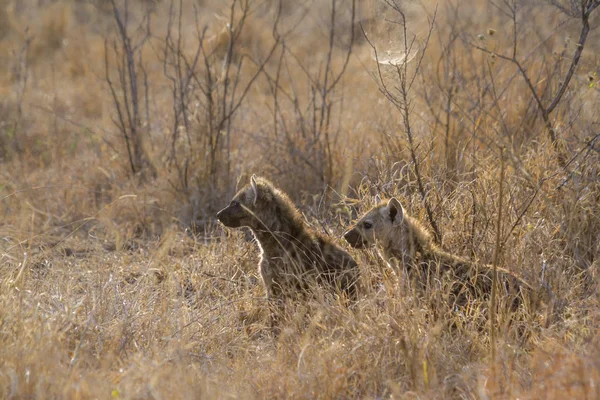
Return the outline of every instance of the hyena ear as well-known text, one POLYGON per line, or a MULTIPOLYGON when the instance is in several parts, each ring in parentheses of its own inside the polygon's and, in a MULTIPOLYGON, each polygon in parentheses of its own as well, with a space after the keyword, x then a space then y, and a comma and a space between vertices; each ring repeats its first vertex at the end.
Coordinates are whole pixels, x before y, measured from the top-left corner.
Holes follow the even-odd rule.
POLYGON ((252 203, 254 205, 256 204, 258 195, 258 191, 256 179, 256 175, 253 174, 250 181, 253 196, 252 203))
POLYGON ((391 198, 388 202, 387 207, 391 221, 395 225, 399 224, 403 219, 404 215, 404 211, 402 206, 400 202, 395 198, 391 198))

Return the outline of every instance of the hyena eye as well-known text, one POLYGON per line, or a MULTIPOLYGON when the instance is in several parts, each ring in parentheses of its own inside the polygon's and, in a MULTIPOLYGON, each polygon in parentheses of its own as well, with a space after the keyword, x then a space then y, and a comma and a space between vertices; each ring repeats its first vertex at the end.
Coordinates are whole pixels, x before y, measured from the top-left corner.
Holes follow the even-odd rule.
POLYGON ((230 206, 232 207, 236 207, 240 205, 240 203, 239 202, 234 200, 235 201, 231 201, 230 206))
POLYGON ((366 229, 371 229, 372 227, 372 223, 367 221, 366 220, 363 224, 363 227, 366 229))

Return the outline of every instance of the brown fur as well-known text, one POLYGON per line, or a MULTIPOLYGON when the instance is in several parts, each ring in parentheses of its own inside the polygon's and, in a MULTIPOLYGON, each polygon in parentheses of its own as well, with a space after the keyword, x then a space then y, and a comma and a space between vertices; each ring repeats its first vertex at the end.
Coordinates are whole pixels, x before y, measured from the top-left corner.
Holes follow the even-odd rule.
MULTIPOLYGON (((463 302, 467 296, 479 296, 491 294, 492 285, 493 267, 489 265, 482 265, 474 263, 446 252, 434 244, 429 233, 423 228, 419 222, 407 214, 397 199, 393 198, 379 204, 366 213, 350 230, 345 233, 344 238, 355 248, 377 245, 380 250, 380 254, 389 265, 394 266, 397 262, 401 262, 404 268, 411 276, 415 276, 424 284, 441 274, 449 278, 453 285, 452 291, 456 296, 456 301, 463 302)), ((524 290, 528 291, 532 288, 523 280, 508 270, 497 267, 498 279, 505 294, 519 294, 524 290)))
POLYGON ((217 218, 226 226, 234 228, 245 226, 251 229, 261 249, 261 259, 259 263, 259 270, 270 299, 276 299, 309 288, 311 280, 344 292, 351 298, 355 298, 355 283, 358 277, 358 266, 349 254, 326 237, 311 229, 304 221, 300 214, 286 194, 276 188, 268 180, 253 176, 250 183, 240 190, 234 197, 230 205, 217 214, 217 218))

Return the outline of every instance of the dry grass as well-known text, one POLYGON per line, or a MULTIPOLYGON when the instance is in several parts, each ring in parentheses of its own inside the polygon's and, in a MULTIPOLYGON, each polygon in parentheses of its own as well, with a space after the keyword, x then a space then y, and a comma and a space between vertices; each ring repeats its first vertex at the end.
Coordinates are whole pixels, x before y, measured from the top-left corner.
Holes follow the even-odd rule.
MULTIPOLYGON (((499 313, 497 342, 492 344, 485 320, 489 303, 477 302, 462 311, 443 307, 444 291, 416 292, 390 272, 374 252, 352 252, 361 267, 361 298, 351 310, 331 299, 289 305, 278 339, 270 334, 264 294, 257 271, 257 248, 242 232, 225 231, 214 219, 215 208, 228 202, 238 177, 244 181, 253 173, 266 174, 290 193, 314 227, 338 237, 356 215, 372 206, 375 194, 399 197, 412 215, 428 223, 399 114, 379 93, 369 46, 358 35, 340 86, 327 95, 331 120, 318 137, 312 129, 321 111, 313 86, 322 78, 329 50, 330 0, 311 1, 303 20, 296 2, 285 2, 282 16, 285 27, 301 21, 284 41, 291 55, 280 65, 281 50, 267 63, 232 120, 228 182, 214 186, 205 162, 209 153, 188 154, 202 148, 206 126, 201 98, 190 125, 197 143, 176 142, 177 155, 189 154, 191 187, 182 189, 167 153, 171 145, 173 106, 169 80, 164 76, 162 59, 168 2, 132 2, 132 29, 143 19, 141 4, 153 4, 152 36, 141 51, 150 90, 148 119, 142 122, 143 147, 156 172, 156 178, 131 177, 122 136, 114 124, 115 108, 104 77, 104 40, 113 25, 109 2, 5 1, 0 6, 0 398, 514 398, 599 398, 600 366, 598 271, 600 256, 600 190, 598 29, 593 29, 570 88, 552 117, 568 166, 561 168, 528 88, 513 65, 470 47, 472 41, 502 55, 512 51, 512 22, 485 1, 472 0, 454 12, 451 0, 439 6, 433 34, 411 96, 412 127, 425 186, 446 250, 489 263, 494 250, 498 209, 499 145, 507 149, 501 264, 521 273, 536 287, 550 288, 551 298, 540 310, 520 310, 519 322, 511 325, 506 309, 499 313), (273 79, 280 73, 279 110, 274 107, 273 79)), ((569 65, 580 26, 551 7, 524 3, 519 20, 519 53, 544 102, 551 99, 569 65)), ((275 42, 272 33, 273 1, 254 4, 232 55, 255 61, 233 66, 242 84, 248 81, 275 42)), ((217 0, 201 2, 199 24, 206 27, 217 59, 198 68, 219 68, 224 53, 219 44, 229 9, 217 0)), ((341 71, 349 41, 349 3, 342 0, 331 62, 334 74, 341 71)), ((422 43, 435 6, 432 1, 408 3, 409 28, 422 43)), ((183 52, 194 55, 196 31, 191 3, 185 2, 183 52)), ((364 2, 358 10, 369 31, 371 2, 364 2)), ((216 80, 217 94, 222 93, 223 80, 216 80)))

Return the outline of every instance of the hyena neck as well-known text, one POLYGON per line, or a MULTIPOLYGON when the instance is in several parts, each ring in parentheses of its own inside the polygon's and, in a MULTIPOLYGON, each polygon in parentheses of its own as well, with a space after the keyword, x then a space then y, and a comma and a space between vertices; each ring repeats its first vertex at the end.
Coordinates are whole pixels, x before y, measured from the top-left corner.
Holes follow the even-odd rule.
POLYGON ((432 245, 427 251, 423 253, 424 261, 435 261, 447 266, 469 266, 473 264, 472 262, 468 260, 453 254, 445 251, 438 246, 432 245))
POLYGON ((402 224, 394 228, 392 233, 383 244, 383 253, 389 258, 394 258, 405 263, 411 264, 416 261, 427 262, 434 261, 448 266, 459 265, 466 265, 471 263, 467 260, 459 257, 445 251, 434 243, 429 233, 415 220, 407 216, 402 224))
POLYGON ((260 243, 263 250, 267 251, 271 249, 282 247, 282 243, 283 244, 288 242, 283 240, 284 235, 279 231, 275 231, 263 229, 252 229, 254 235, 257 241, 260 243))
POLYGON ((252 229, 251 230, 261 250, 261 253, 268 258, 276 257, 278 252, 277 250, 281 247, 273 234, 269 231, 252 229))
POLYGON ((409 216, 405 216, 404 223, 395 228, 389 244, 388 243, 389 248, 404 255, 409 254, 412 258, 417 253, 424 255, 429 253, 435 249, 431 238, 428 232, 409 216))
POLYGON ((260 244, 263 251, 267 256, 273 254, 274 257, 278 257, 282 251, 286 250, 293 246, 297 246, 299 242, 305 242, 308 237, 307 231, 302 225, 298 226, 295 224, 275 224, 269 227, 264 226, 260 228, 252 228, 252 231, 256 239, 260 244))

